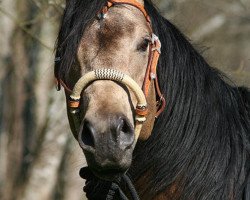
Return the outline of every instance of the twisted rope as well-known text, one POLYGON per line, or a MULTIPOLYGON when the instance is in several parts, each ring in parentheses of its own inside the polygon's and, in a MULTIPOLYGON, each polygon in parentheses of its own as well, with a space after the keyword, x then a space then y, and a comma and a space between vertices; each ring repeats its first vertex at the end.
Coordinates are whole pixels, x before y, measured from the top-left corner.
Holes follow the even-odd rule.
POLYGON ((123 78, 124 78, 124 74, 122 72, 112 69, 98 69, 94 70, 96 78, 100 80, 103 79, 107 80, 108 79, 116 81, 122 82, 123 78))

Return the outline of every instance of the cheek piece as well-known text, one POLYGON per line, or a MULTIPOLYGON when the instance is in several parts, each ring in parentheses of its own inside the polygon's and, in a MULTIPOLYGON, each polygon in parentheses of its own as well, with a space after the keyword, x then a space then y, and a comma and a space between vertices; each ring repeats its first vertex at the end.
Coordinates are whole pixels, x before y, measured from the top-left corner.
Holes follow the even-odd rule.
MULTIPOLYGON (((135 118, 135 136, 136 140, 137 140, 141 131, 144 122, 145 122, 148 111, 146 99, 149 94, 149 88, 152 81, 154 82, 156 94, 157 94, 157 112, 155 116, 157 118, 164 109, 166 104, 165 99, 162 94, 158 83, 157 74, 157 67, 158 61, 161 51, 161 43, 159 39, 153 32, 150 18, 145 9, 143 5, 134 0, 108 0, 107 3, 97 15, 100 20, 105 18, 110 7, 114 5, 121 4, 125 4, 133 6, 140 10, 145 17, 147 24, 151 33, 151 42, 149 48, 149 52, 148 63, 142 89, 140 87, 131 77, 127 75, 122 72, 112 69, 107 68, 99 69, 92 71, 87 73, 79 79, 72 90, 62 81, 58 75, 56 75, 57 89, 60 90, 61 84, 67 93, 71 94, 68 103, 70 110, 69 114, 73 121, 74 132, 78 133, 81 121, 79 111, 81 94, 86 88, 90 84, 95 81, 102 80, 110 80, 118 82, 124 85, 130 89, 135 95, 137 100, 137 104, 135 110, 136 115, 135 118)), ((56 62, 60 62, 60 58, 56 58, 56 62)))

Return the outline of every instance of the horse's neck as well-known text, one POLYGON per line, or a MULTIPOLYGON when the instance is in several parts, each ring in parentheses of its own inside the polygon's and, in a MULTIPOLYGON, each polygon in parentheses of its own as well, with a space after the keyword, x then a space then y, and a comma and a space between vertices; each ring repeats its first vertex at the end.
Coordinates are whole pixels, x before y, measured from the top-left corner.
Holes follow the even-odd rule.
POLYGON ((148 185, 150 181, 149 182, 150 177, 149 173, 146 173, 138 179, 135 183, 135 188, 136 186, 137 191, 140 195, 141 199, 146 200, 167 200, 178 199, 180 196, 180 191, 179 186, 176 182, 172 184, 163 191, 156 195, 157 194, 150 194, 145 188, 151 187, 148 185))

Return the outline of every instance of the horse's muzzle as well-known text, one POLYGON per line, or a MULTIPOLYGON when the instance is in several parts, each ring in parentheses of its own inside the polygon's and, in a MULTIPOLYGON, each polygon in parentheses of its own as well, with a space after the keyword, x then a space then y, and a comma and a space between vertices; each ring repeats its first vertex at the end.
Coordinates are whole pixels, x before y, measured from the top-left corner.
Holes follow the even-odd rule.
POLYGON ((103 179, 109 180, 114 179, 118 176, 124 173, 130 167, 132 159, 132 154, 135 144, 135 136, 133 127, 125 116, 121 115, 117 115, 115 116, 106 118, 102 127, 94 125, 98 122, 93 122, 87 119, 84 120, 81 127, 78 139, 79 143, 85 154, 87 161, 88 165, 96 175, 103 179))

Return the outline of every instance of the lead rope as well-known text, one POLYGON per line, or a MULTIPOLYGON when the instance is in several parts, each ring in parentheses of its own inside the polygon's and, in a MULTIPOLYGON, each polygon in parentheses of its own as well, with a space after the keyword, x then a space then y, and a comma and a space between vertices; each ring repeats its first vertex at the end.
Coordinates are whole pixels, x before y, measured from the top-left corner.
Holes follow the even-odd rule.
POLYGON ((134 200, 140 200, 139 196, 134 186, 134 185, 131 180, 127 174, 124 174, 122 177, 123 179, 126 183, 127 184, 133 199, 134 200))
MULTIPOLYGON (((116 193, 114 192, 118 190, 120 195, 121 200, 129 200, 121 189, 119 185, 116 183, 112 183, 111 187, 107 195, 106 200, 113 200, 116 193)), ((134 185, 128 175, 124 174, 122 177, 122 179, 126 184, 127 185, 132 198, 132 200, 140 200, 139 196, 136 190, 134 185)))
POLYGON ((114 196, 116 195, 116 191, 120 192, 119 193, 119 197, 120 195, 121 200, 129 200, 121 189, 117 183, 112 183, 111 187, 107 195, 106 200, 114 200, 114 196))
POLYGON ((88 167, 85 167, 81 168, 79 173, 80 177, 86 180, 85 185, 83 189, 86 194, 87 198, 90 200, 117 200, 117 196, 119 200, 129 200, 125 193, 121 188, 122 188, 126 187, 126 191, 130 193, 130 196, 132 200, 140 200, 139 196, 136 191, 135 187, 130 178, 127 174, 125 174, 121 176, 119 181, 114 182, 106 181, 100 179, 95 176, 88 167))

